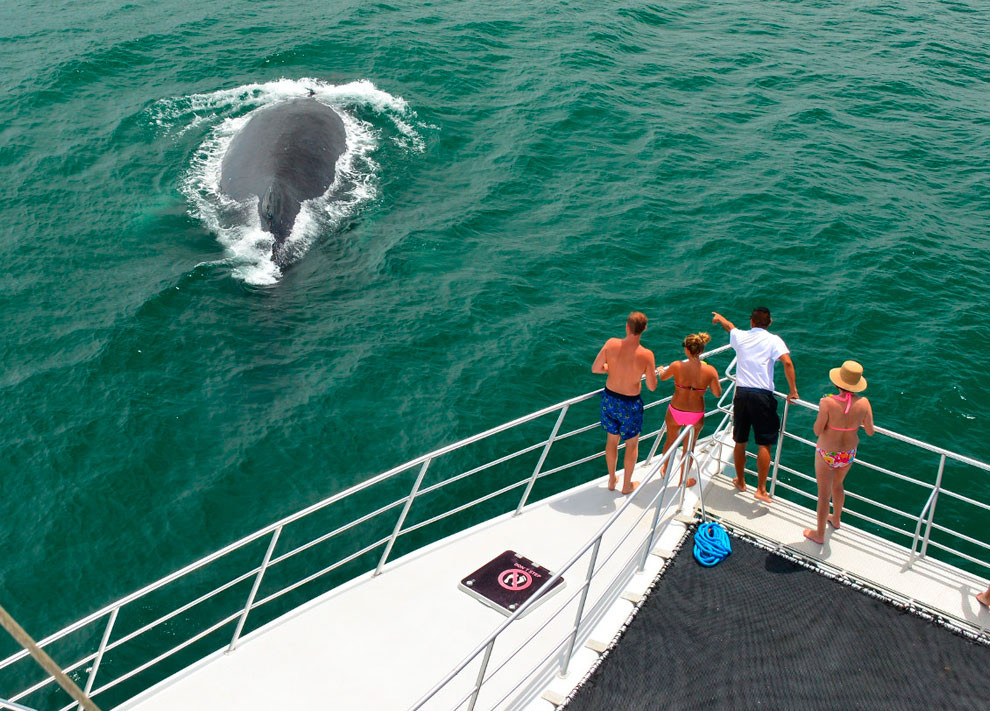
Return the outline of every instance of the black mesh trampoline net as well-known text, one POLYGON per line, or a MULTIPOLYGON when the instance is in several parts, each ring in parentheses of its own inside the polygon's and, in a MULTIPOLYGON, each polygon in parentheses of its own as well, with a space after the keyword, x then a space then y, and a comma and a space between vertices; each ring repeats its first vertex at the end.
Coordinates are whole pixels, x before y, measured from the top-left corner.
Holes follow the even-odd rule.
POLYGON ((564 708, 569 711, 684 709, 990 709, 990 648, 733 536, 733 554, 714 568, 701 567, 692 556, 693 532, 668 567, 620 640, 564 708))

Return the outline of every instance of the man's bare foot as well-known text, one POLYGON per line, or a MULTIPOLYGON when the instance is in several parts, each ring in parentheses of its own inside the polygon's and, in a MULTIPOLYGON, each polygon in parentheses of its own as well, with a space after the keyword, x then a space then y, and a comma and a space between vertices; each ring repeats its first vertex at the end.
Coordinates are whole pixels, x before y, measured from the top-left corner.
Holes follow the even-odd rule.
POLYGON ((608 491, 615 491, 617 484, 617 477, 614 475, 609 475, 608 484, 608 491))
POLYGON ((824 544, 825 540, 824 535, 819 535, 816 530, 812 529, 804 529, 803 532, 804 537, 805 537, 820 545, 824 544))
POLYGON ((632 481, 628 486, 624 485, 621 492, 623 495, 627 495, 631 493, 639 486, 640 482, 636 481, 632 481))
POLYGON ((763 491, 757 490, 754 495, 755 498, 762 501, 766 503, 772 503, 772 499, 767 491, 763 491))
POLYGON ((748 491, 744 478, 741 482, 739 479, 733 479, 733 483, 736 489, 742 492, 748 491))
POLYGON ((840 530, 840 522, 838 516, 834 514, 832 514, 827 517, 827 523, 835 528, 836 530, 840 530))
POLYGON ((697 484, 697 480, 693 477, 689 477, 686 482, 686 487, 689 488, 693 487, 697 484))
POLYGON ((979 603, 986 607, 990 607, 990 589, 975 596, 979 603))

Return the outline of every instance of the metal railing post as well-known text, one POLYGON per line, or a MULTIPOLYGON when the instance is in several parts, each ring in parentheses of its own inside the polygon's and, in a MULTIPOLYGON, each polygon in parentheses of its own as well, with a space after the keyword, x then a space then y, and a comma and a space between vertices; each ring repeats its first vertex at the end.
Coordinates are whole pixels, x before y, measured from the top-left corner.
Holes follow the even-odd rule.
POLYGON ((940 460, 935 486, 929 511, 927 524, 921 549, 920 557, 925 557, 927 550, 937 502, 944 470, 946 459, 945 454, 942 454, 940 460))
POLYGON ((279 526, 273 533, 271 540, 267 549, 260 568, 255 578, 245 606, 236 626, 233 636, 226 652, 229 653, 233 651, 239 638, 257 594, 261 581, 268 566, 283 527, 279 526))
POLYGON ((523 493, 514 515, 518 515, 524 507, 541 470, 550 449, 561 426, 569 406, 565 405, 562 409, 556 421, 554 426, 531 477, 523 493))
POLYGON ((468 707, 468 711, 473 711, 476 705, 479 693, 484 680, 484 676, 488 666, 496 638, 492 638, 486 649, 482 663, 468 707))
POLYGON ((120 609, 119 606, 113 609, 110 615, 88 678, 84 688, 83 693, 88 696, 92 690, 97 673, 103 657, 120 609))
POLYGON ((662 438, 666 435, 666 423, 665 421, 657 435, 656 439, 651 448, 645 463, 647 465, 651 464, 653 458, 658 448, 662 438))
POLYGON ((932 491, 918 516, 914 535, 912 540, 911 557, 912 559, 917 553, 917 548, 921 535, 921 525, 925 522, 929 508, 932 504, 932 500, 935 494, 935 490, 933 487, 932 491))
POLYGON ((778 470, 780 461, 782 446, 788 416, 790 400, 785 399, 785 405, 775 454, 770 487, 770 496, 774 497, 778 474, 778 470))
POLYGON ((658 527, 660 514, 662 507, 666 486, 671 471, 669 466, 663 478, 663 489, 657 503, 646 546, 638 571, 643 573, 653 545, 657 527, 658 527))
POLYGON ((603 536, 599 535, 595 542, 590 558, 588 570, 581 594, 578 608, 573 629, 570 638, 561 671, 559 677, 566 677, 581 622, 586 601, 590 587, 590 583, 593 576, 599 550, 603 536))
POLYGON ((698 465, 693 452, 691 453, 692 466, 697 467, 698 479, 697 477, 699 493, 699 501, 701 509, 701 517, 702 523, 707 522, 707 514, 704 502, 704 488, 702 480, 702 474, 701 469, 698 465))
POLYGON ((432 458, 428 458, 423 464, 420 470, 404 506, 374 574, 375 577, 380 574, 382 569, 385 564, 397 538, 408 513, 419 489, 432 458))

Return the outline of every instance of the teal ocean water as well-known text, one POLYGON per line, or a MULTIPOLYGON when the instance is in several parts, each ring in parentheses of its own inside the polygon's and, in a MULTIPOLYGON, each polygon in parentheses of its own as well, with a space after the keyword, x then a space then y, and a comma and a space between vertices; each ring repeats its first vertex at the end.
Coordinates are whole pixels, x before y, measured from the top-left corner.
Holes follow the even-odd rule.
MULTIPOLYGON (((625 315, 635 307, 651 318, 644 343, 669 362, 686 332, 710 330, 714 309, 743 324, 752 306, 767 304, 794 357, 802 397, 815 400, 828 390, 827 370, 849 357, 864 363, 878 424, 990 462, 990 335, 987 237, 990 213, 990 14, 982 3, 909 0, 633 3, 629 2, 233 2, 227 9, 176 0, 71 3, 57 8, 24 0, 0 7, 0 161, 6 190, 0 191, 0 402, 0 601, 40 636, 280 517, 433 448, 602 385, 589 366, 604 338, 621 334, 625 315), (264 235, 231 219, 216 191, 218 163, 232 135, 253 110, 312 90, 345 117, 350 141, 338 200, 310 204, 293 238, 296 260, 282 271, 265 261, 264 235)), ((861 469, 860 490, 917 513, 925 498, 861 469)), ((990 480, 982 471, 949 468, 948 483, 973 498, 990 502, 990 480)), ((984 541, 990 519, 950 505, 944 515, 984 541)), ((899 470, 932 482, 938 459, 903 456, 899 470)))

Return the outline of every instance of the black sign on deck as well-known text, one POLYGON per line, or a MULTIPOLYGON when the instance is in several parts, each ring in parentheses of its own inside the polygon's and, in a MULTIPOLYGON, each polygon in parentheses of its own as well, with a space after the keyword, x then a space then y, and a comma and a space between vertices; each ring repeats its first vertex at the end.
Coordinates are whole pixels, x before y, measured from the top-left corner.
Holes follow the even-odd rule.
MULTIPOLYGON (((510 615, 537 592, 553 574, 547 569, 509 549, 460 581, 459 588, 506 615, 510 615)), ((549 590, 545 591, 540 600, 525 611, 522 616, 565 586, 561 577, 553 583, 549 590)))

